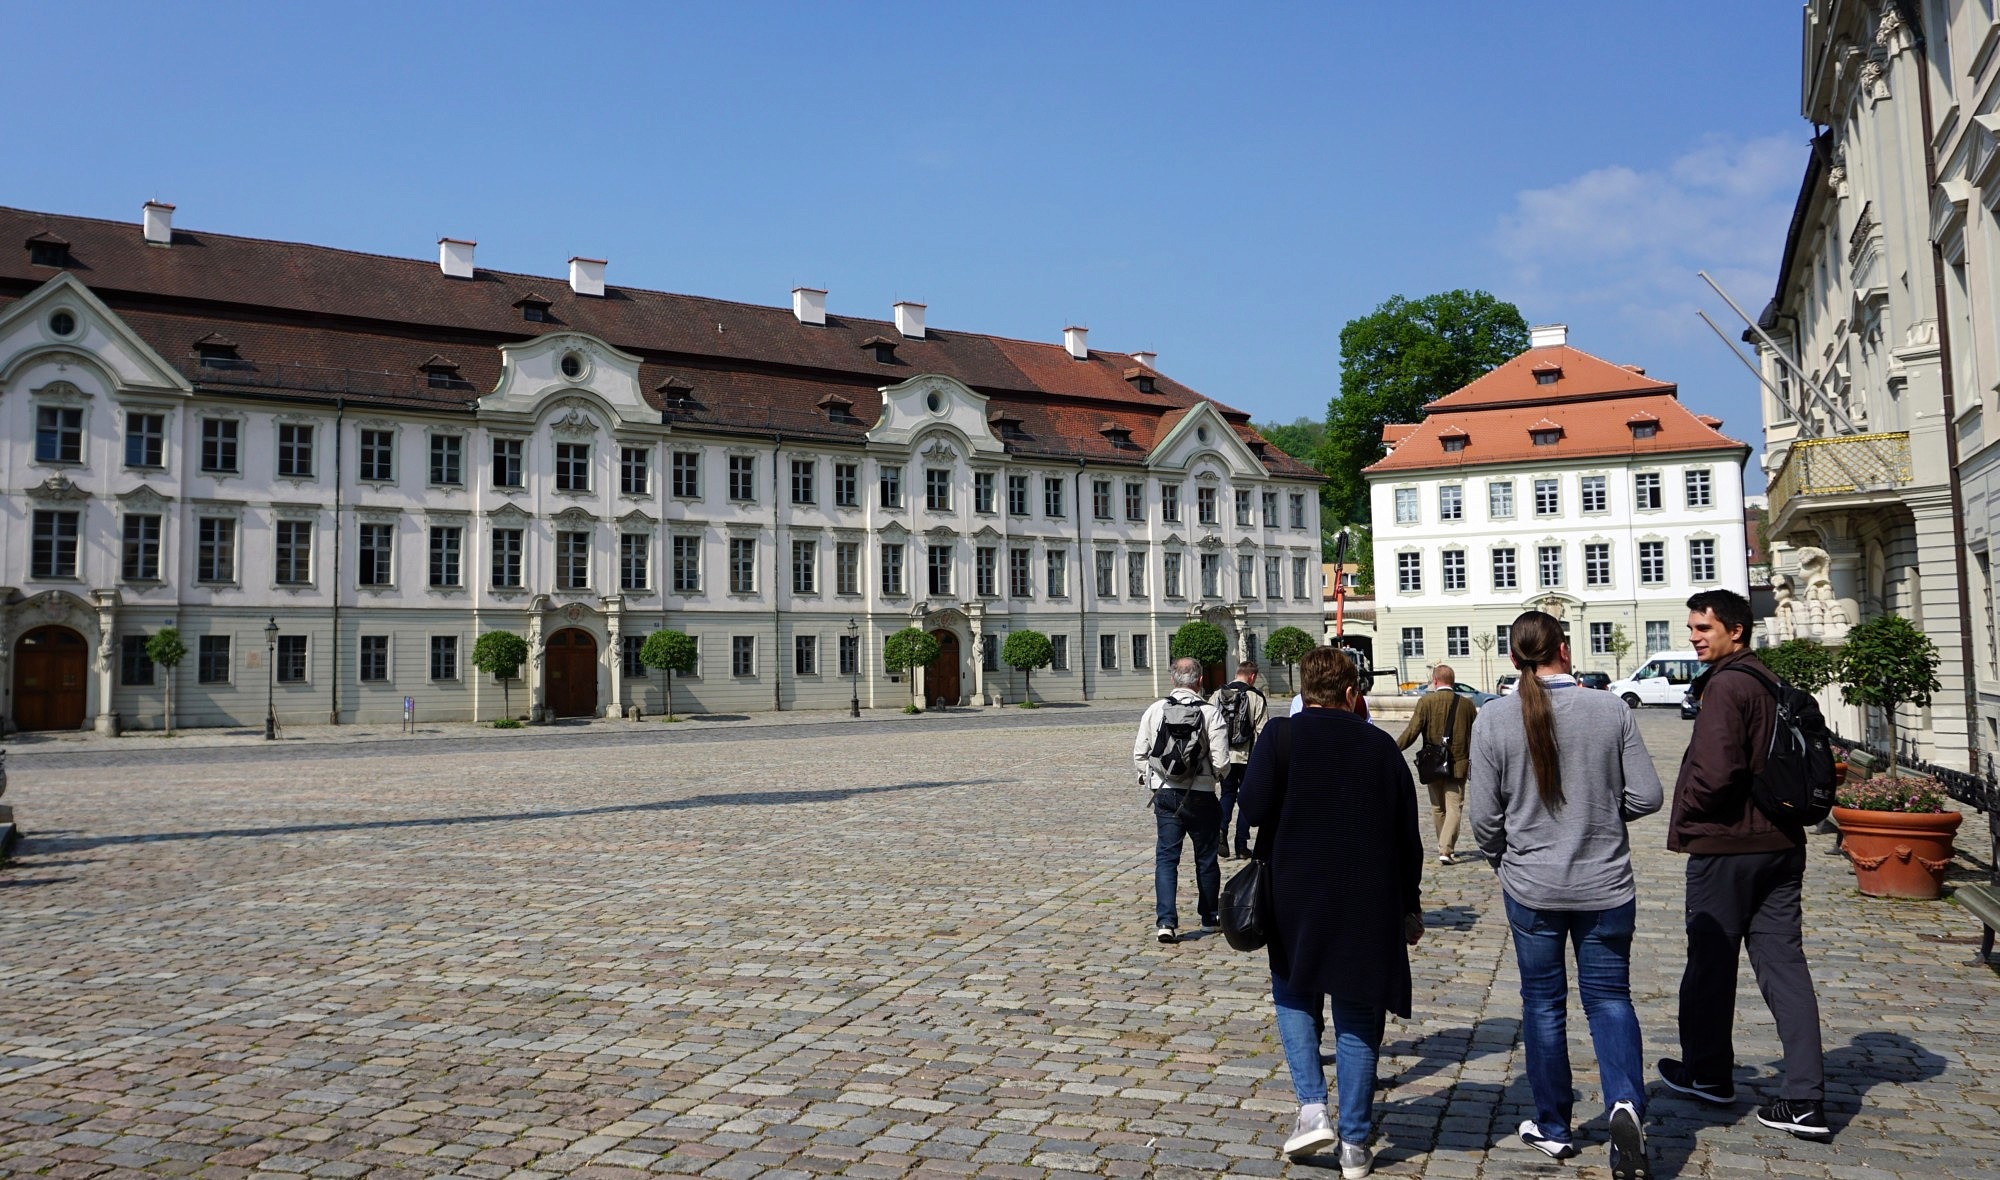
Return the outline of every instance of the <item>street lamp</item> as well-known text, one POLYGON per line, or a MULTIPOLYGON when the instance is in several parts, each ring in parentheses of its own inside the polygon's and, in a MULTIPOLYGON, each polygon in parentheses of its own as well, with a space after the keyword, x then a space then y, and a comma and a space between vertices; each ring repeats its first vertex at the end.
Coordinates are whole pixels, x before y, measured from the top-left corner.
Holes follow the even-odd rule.
POLYGON ((851 665, 852 693, 850 704, 850 715, 854 718, 859 718, 858 677, 861 654, 858 640, 859 624, 851 617, 846 629, 848 634, 853 640, 851 646, 853 653, 853 661, 851 665))
POLYGON ((275 672, 275 648, 280 629, 272 616, 264 629, 267 640, 267 711, 264 736, 266 740, 275 740, 274 686, 275 672))

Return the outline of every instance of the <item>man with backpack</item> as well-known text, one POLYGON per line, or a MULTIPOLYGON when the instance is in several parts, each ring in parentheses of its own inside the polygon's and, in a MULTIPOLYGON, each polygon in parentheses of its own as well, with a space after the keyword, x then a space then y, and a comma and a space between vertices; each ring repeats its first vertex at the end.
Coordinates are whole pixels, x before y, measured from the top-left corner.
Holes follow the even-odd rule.
POLYGON ((1217 794, 1217 764, 1227 753, 1228 735, 1220 710, 1206 702, 1197 691, 1202 679, 1201 667, 1193 658, 1175 659, 1170 672, 1174 687, 1168 696, 1150 705, 1141 717, 1132 752, 1141 785, 1150 791, 1150 804, 1156 819, 1156 940, 1169 945, 1179 937, 1176 898, 1182 838, 1193 843, 1200 921, 1204 930, 1219 930, 1220 872, 1217 856, 1220 810, 1217 794))
POLYGON ((1237 668, 1235 679, 1221 688, 1209 700, 1222 715, 1227 733, 1228 753, 1220 784, 1220 824, 1218 842, 1225 857, 1232 851, 1236 860, 1249 857, 1249 827, 1239 814, 1232 844, 1230 836, 1231 817, 1254 743, 1261 732, 1268 713, 1268 701, 1257 686, 1260 670, 1255 661, 1245 660, 1237 668))
POLYGON ((1467 777, 1470 769, 1469 752, 1477 706, 1455 690, 1455 670, 1445 663, 1434 666, 1431 689, 1419 697, 1410 720, 1398 741, 1403 750, 1421 737, 1422 741, 1417 758, 1417 777, 1428 789, 1437 841, 1438 860, 1441 865, 1455 865, 1455 847, 1459 837, 1467 777))
POLYGON ((1802 881, 1806 863, 1804 823, 1831 790, 1831 756, 1818 768, 1826 728, 1811 700, 1780 682, 1749 649, 1752 610, 1743 595, 1714 589, 1688 599, 1691 646, 1707 669, 1693 686, 1703 703, 1674 789, 1668 848, 1687 855, 1686 892, 1687 962, 1679 994, 1679 1034, 1684 1057, 1659 1061, 1660 1078, 1672 1089, 1714 1106, 1735 1104, 1732 1028, 1740 950, 1745 948, 1783 1045, 1783 1076, 1777 1100, 1756 1110, 1760 1123, 1805 1138, 1824 1138, 1831 1133, 1823 1112, 1823 1062, 1816 994, 1802 947, 1802 881))

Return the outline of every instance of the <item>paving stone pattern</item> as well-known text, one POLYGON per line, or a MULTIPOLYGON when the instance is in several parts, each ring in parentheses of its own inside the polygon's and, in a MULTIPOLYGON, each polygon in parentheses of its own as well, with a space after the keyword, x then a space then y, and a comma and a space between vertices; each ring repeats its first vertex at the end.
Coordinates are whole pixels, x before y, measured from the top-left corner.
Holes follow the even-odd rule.
MULTIPOLYGON (((1329 1165, 1285 1165, 1278 1149, 1295 1107, 1271 1022, 1263 960, 1208 937, 1165 948, 1150 941, 1152 828, 1126 765, 1130 729, 1095 711, 1075 724, 786 730, 744 728, 733 740, 596 742, 593 731, 515 751, 490 741, 410 751, 279 749, 272 756, 16 759, 11 796, 34 839, 0 878, 0 1173, 53 1175, 614 1177, 1313 1176, 1329 1165)), ((1757 1126, 1748 1109, 1714 1113, 1655 1090, 1651 1114, 1658 1176, 1997 1176, 2000 1162, 2000 977, 1972 963, 1977 925, 1957 906, 1864 901, 1823 837, 1810 857, 1808 946, 1821 990, 1836 1140, 1812 1145, 1757 1126)), ((1415 953, 1417 1018, 1390 1022, 1378 1112, 1382 1175, 1606 1176, 1602 1123, 1586 1124, 1582 1159, 1555 1165, 1511 1137, 1529 1107, 1518 1043, 1517 979, 1492 876, 1482 865, 1426 869, 1427 936, 1415 953)), ((1638 824, 1642 909, 1635 981, 1649 1057, 1673 1051, 1680 859, 1663 852, 1663 820, 1638 824)), ((1778 1046, 1745 968, 1738 1028, 1745 1099, 1769 1092, 1778 1046)), ((1664 710, 1642 720, 1664 773, 1677 763, 1687 726, 1664 710)), ((1601 1102, 1580 1011, 1570 1027, 1584 1113, 1601 1102)))

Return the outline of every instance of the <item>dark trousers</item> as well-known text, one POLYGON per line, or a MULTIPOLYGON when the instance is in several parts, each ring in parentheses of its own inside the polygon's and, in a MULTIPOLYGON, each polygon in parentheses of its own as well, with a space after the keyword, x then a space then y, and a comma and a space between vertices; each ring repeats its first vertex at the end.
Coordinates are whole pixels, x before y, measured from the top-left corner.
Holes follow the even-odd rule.
POLYGON ((1193 846, 1198 894, 1198 915, 1205 923, 1219 915, 1220 871, 1218 861, 1218 806, 1216 796, 1206 790, 1162 788, 1154 792, 1152 799, 1157 831, 1155 877, 1157 924, 1177 929, 1179 925, 1176 901, 1181 846, 1184 836, 1193 846))
POLYGON ((1241 812, 1236 810, 1236 803, 1248 764, 1227 764, 1220 782, 1220 813, 1219 840, 1225 842, 1230 841, 1230 824, 1233 811, 1237 821, 1232 848, 1240 854, 1247 850, 1249 828, 1241 812))
POLYGON ((1823 1101, 1823 1062, 1817 999, 1802 948, 1801 889, 1807 853, 1803 847, 1777 852, 1689 856, 1686 872, 1686 918, 1688 957, 1679 995, 1679 1032, 1686 1065, 1698 1081, 1727 1082, 1735 1064, 1732 1035, 1740 949, 1747 947, 1756 982, 1775 1021, 1785 1057, 1780 1099, 1823 1101))

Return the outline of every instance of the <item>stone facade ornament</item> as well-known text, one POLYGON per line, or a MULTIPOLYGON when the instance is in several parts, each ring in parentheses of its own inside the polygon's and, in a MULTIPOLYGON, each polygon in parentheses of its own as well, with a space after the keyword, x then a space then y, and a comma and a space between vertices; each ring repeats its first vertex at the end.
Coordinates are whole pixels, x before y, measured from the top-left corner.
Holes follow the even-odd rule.
MULTIPOLYGON (((1862 64, 1860 71, 1860 81, 1862 96, 1872 101, 1890 98, 1890 93, 1886 78, 1886 69, 1881 62, 1870 59, 1862 64)), ((1844 167, 1841 171, 1843 184, 1845 179, 1844 167)))
POLYGON ((1797 637, 1798 625, 1797 614, 1789 579, 1784 574, 1773 574, 1770 580, 1775 602, 1772 622, 1769 628, 1773 640, 1781 642, 1797 637))
POLYGON ((1795 637, 1811 638, 1823 643, 1836 643, 1844 640, 1854 621, 1847 609, 1839 600, 1830 579, 1831 558, 1825 549, 1810 546, 1797 550, 1800 573, 1805 582, 1805 599, 1803 604, 1790 603, 1793 614, 1795 637), (1803 628, 1797 625, 1802 614, 1803 628))
POLYGON ((72 502, 89 500, 89 493, 62 474, 58 472, 44 481, 27 489, 28 496, 33 500, 47 502, 72 502))
POLYGON ((556 408, 566 412, 550 424, 550 430, 554 433, 567 436, 580 437, 594 435, 598 429, 598 422, 585 412, 589 404, 579 399, 571 398, 559 403, 556 408))
POLYGON ((957 450, 942 440, 934 440, 921 451, 922 457, 942 461, 955 461, 958 457, 957 450))

